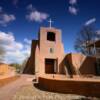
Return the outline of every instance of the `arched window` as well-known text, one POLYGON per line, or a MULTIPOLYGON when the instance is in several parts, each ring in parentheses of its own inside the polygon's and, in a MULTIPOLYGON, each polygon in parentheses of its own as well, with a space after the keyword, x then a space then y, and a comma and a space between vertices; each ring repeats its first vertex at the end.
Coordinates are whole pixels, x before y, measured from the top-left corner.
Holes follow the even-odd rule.
POLYGON ((52 32, 48 32, 47 35, 47 40, 51 41, 55 41, 55 33, 52 32))

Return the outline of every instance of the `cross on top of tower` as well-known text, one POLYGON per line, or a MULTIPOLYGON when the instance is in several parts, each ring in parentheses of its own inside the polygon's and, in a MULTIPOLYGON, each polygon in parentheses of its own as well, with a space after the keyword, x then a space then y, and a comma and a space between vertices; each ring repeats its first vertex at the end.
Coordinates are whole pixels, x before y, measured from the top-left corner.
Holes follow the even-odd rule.
POLYGON ((51 17, 48 22, 49 22, 49 26, 51 29, 53 21, 52 22, 51 17))

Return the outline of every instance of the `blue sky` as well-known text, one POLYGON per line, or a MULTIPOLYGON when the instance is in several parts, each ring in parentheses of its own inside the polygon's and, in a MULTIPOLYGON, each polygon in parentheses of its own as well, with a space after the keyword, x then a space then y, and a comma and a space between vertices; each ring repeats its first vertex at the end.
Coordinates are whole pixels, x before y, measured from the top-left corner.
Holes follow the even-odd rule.
MULTIPOLYGON (((48 27, 49 26, 48 21, 51 17, 54 22, 52 26, 58 28, 62 30, 62 40, 64 44, 65 52, 67 53, 71 52, 75 52, 74 48, 74 44, 77 34, 82 26, 89 23, 90 24, 94 24, 97 30, 99 30, 100 28, 100 0, 0 0, 0 34, 6 35, 7 39, 12 36, 13 37, 12 39, 15 44, 11 44, 19 46, 18 50, 22 53, 23 52, 26 54, 28 51, 30 47, 29 47, 31 43, 30 43, 32 39, 37 39, 37 37, 40 26, 48 27)), ((14 56, 10 59, 16 61, 16 59, 17 59, 14 54, 14 56), (15 57, 14 59, 12 58, 15 57)), ((23 60, 25 57, 26 56, 23 56, 23 60)), ((15 52, 13 48, 13 54, 14 52, 15 52)), ((1 36, 2 40, 4 39, 1 36)), ((8 50, 11 51, 12 49, 8 50)))

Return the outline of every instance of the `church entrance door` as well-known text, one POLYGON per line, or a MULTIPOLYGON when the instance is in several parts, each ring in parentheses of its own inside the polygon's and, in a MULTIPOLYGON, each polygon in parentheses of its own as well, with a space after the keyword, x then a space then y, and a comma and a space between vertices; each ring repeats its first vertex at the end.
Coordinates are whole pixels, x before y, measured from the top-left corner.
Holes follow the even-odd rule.
POLYGON ((56 73, 57 61, 56 59, 45 59, 45 73, 49 74, 53 74, 56 73))

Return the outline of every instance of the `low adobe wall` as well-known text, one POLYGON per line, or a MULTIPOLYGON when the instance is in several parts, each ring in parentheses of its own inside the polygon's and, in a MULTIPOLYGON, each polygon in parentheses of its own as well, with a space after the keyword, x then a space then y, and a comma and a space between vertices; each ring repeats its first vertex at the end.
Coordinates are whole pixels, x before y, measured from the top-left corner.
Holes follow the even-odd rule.
POLYGON ((10 74, 15 75, 17 73, 15 71, 17 70, 15 68, 10 66, 6 64, 2 64, 4 63, 0 64, 0 76, 5 75, 12 75, 10 74))
POLYGON ((54 92, 66 93, 71 94, 76 94, 80 95, 91 96, 100 97, 100 80, 96 80, 98 81, 91 79, 75 79, 77 80, 73 79, 64 80, 50 79, 52 78, 48 79, 50 78, 39 77, 39 86, 46 90, 54 92))

